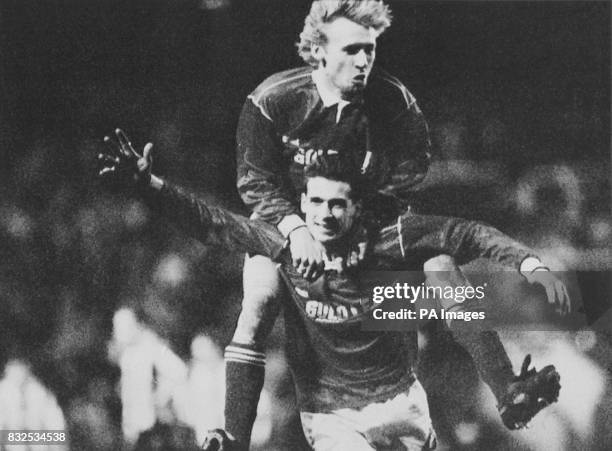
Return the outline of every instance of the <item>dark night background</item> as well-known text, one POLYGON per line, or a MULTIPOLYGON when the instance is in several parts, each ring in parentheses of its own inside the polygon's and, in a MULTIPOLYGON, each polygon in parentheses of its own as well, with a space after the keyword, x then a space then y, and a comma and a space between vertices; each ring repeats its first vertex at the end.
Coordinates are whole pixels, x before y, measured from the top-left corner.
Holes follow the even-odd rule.
MULTIPOLYGON (((89 427, 116 431, 102 449, 117 449, 119 406, 112 387, 119 370, 107 361, 105 348, 112 331, 112 312, 120 305, 129 305, 182 355, 186 357, 193 333, 204 330, 223 346, 227 342, 237 310, 236 302, 206 303, 207 299, 239 300, 241 258, 187 240, 131 198, 99 184, 95 158, 102 148, 102 137, 121 126, 139 148, 153 140, 156 172, 236 211, 244 211, 235 190, 234 132, 244 98, 269 74, 301 64, 294 47, 310 1, 252 0, 209 1, 175 0, 0 0, 0 344, 0 364, 10 358, 26 359, 57 396, 79 449, 96 448, 87 439, 89 427), (95 427, 71 413, 76 399, 111 413, 95 427), (176 277, 162 275, 167 267, 176 277)), ((391 2, 394 24, 379 40, 377 63, 399 78, 416 97, 430 124, 435 158, 429 178, 413 200, 419 209, 485 220, 547 253, 564 259, 569 269, 610 270, 610 24, 610 2, 585 1, 483 2, 391 2)), ((605 299, 586 308, 591 322, 609 307, 609 278, 594 276, 598 285, 591 294, 605 299)), ((606 440, 581 441, 573 444, 596 448, 606 440)))

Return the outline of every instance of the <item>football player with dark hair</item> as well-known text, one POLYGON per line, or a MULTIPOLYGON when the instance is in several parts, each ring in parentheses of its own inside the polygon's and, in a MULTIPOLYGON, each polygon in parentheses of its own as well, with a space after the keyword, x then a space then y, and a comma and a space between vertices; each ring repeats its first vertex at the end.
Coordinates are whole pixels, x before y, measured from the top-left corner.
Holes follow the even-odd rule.
MULTIPOLYGON (((315 280, 305 279, 294 267, 286 241, 277 228, 264 221, 245 218, 211 206, 189 193, 151 174, 151 144, 146 144, 142 156, 136 153, 123 133, 118 130, 119 150, 115 155, 101 154, 101 176, 116 174, 137 184, 152 208, 173 221, 187 233, 206 243, 218 243, 232 250, 267 256, 277 264, 288 295, 281 300, 286 326, 286 353, 295 385, 304 433, 313 449, 433 449, 435 441, 425 393, 413 371, 413 359, 416 346, 416 332, 363 331, 363 323, 370 317, 375 305, 361 282, 364 271, 389 267, 406 270, 422 268, 424 258, 434 253, 450 255, 463 261, 485 256, 523 273, 531 282, 543 285, 561 311, 569 310, 569 298, 563 284, 540 264, 541 271, 525 273, 524 262, 528 259, 538 260, 534 252, 493 228, 477 222, 439 216, 426 216, 409 213, 398 216, 392 225, 380 229, 372 242, 371 256, 355 269, 347 270, 332 263, 344 256, 351 244, 351 234, 371 191, 369 183, 350 159, 337 155, 318 154, 304 170, 306 185, 300 203, 305 219, 305 227, 325 250, 329 267, 315 280)), ((204 449, 247 449, 248 438, 236 437, 230 431, 212 431, 204 449)), ((544 396, 537 394, 535 401, 545 404, 556 401, 560 376, 549 366, 542 375, 553 389, 544 396)), ((279 310, 262 316, 263 327, 269 329, 279 310)), ((528 384, 522 389, 532 390, 528 384)))

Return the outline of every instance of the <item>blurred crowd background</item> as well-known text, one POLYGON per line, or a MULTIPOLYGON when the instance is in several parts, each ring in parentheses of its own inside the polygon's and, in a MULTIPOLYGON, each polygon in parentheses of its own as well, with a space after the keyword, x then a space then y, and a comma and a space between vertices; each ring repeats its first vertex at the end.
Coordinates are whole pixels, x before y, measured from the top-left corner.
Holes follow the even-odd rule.
MULTIPOLYGON (((219 426, 223 395, 222 348, 229 342, 240 305, 242 257, 189 240, 153 214, 136 198, 98 182, 96 161, 104 136, 121 126, 138 147, 154 141, 155 173, 189 187, 211 201, 244 213, 234 187, 234 135, 240 108, 246 96, 266 75, 301 64, 294 47, 310 1, 276 0, 0 0, 0 370, 0 429, 68 429, 72 450, 185 449, 210 427, 219 426), (163 439, 177 447, 159 447, 163 439)), ((452 449, 491 449, 492 443, 511 449, 606 449, 612 437, 611 348, 609 325, 612 224, 610 220, 610 2, 416 2, 390 1, 396 20, 379 41, 378 63, 403 81, 416 98, 429 121, 435 157, 429 177, 414 195, 414 206, 421 211, 484 220, 561 262, 559 269, 590 271, 579 277, 583 291, 582 314, 590 326, 573 333, 502 333, 515 366, 530 351, 537 365, 555 363, 561 372, 563 388, 559 402, 534 420, 534 428, 510 435, 501 427, 486 391, 482 419, 460 424, 448 443, 452 449)), ((253 444, 260 449, 301 449, 291 385, 282 356, 282 323, 270 341, 266 386, 253 444)))

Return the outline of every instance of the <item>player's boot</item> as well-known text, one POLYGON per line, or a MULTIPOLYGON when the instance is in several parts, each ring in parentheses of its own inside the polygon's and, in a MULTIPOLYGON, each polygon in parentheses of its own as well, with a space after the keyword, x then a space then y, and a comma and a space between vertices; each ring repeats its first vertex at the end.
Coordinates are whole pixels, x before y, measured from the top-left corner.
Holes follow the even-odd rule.
POLYGON ((204 451, 239 451, 240 448, 232 436, 222 429, 214 429, 209 431, 208 431, 203 444, 201 448, 204 451))
POLYGON ((521 372, 508 386, 506 393, 499 408, 503 423, 510 429, 519 429, 527 426, 530 420, 541 410, 550 404, 557 401, 560 389, 560 376, 553 365, 548 365, 538 372, 534 368, 528 369, 531 362, 531 355, 527 355, 522 365, 521 372))

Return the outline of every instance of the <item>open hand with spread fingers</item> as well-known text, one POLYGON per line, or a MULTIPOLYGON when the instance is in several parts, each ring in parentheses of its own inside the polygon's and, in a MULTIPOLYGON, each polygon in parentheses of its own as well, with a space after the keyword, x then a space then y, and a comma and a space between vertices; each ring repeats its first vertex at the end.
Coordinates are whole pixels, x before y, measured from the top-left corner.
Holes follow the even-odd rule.
POLYGON ((144 147, 142 154, 136 152, 127 136, 121 129, 117 128, 115 131, 116 139, 106 136, 103 138, 108 150, 104 153, 100 153, 98 157, 101 167, 99 171, 99 176, 104 178, 111 177, 119 178, 123 181, 130 181, 139 186, 146 186, 151 182, 152 156, 151 152, 153 147, 153 143, 147 143, 144 147))
POLYGON ((532 284, 542 286, 546 292, 547 299, 550 304, 554 305, 555 310, 559 315, 563 316, 571 312, 571 302, 569 293, 565 284, 557 275, 546 268, 542 267, 535 270, 529 275, 527 276, 527 280, 532 284))

